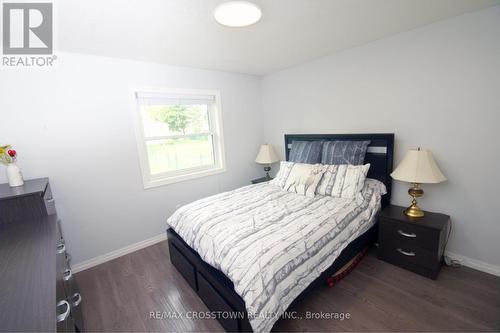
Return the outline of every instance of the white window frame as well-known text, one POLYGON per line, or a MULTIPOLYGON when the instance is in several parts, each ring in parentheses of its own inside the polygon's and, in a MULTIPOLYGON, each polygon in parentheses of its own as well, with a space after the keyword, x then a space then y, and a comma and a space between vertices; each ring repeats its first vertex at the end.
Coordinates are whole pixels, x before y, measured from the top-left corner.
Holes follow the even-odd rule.
POLYGON ((136 139, 140 166, 142 174, 143 184, 145 189, 218 174, 222 173, 226 171, 226 166, 223 131, 221 98, 219 90, 191 89, 182 89, 158 87, 131 87, 130 91, 136 139), (209 122, 210 132, 198 133, 192 135, 211 135, 213 148, 214 160, 214 165, 185 169, 157 174, 151 175, 150 170, 146 142, 148 141, 168 138, 185 137, 191 135, 172 135, 146 138, 144 134, 144 128, 141 111, 141 105, 137 98, 137 93, 163 93, 173 95, 186 95, 186 99, 194 95, 198 96, 200 95, 213 96, 215 100, 213 107, 208 109, 209 115, 209 122))

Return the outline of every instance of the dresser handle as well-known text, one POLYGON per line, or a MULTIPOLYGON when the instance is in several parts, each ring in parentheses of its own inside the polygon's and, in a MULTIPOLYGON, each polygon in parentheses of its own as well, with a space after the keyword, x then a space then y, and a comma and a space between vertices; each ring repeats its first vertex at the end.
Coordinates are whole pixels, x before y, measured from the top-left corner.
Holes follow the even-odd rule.
POLYGON ((82 298, 81 294, 77 292, 78 293, 74 293, 72 297, 72 306, 75 307, 76 307, 81 304, 82 298))
POLYGON ((66 269, 63 273, 63 280, 66 281, 70 280, 72 276, 72 272, 71 269, 66 269))
POLYGON ((398 233, 403 236, 410 238, 416 238, 417 235, 414 233, 406 233, 401 230, 398 230, 398 233))
POLYGON ((59 245, 58 243, 57 249, 57 253, 60 254, 64 253, 66 250, 65 245, 62 241, 59 245))
POLYGON ((412 257, 416 255, 414 252, 409 252, 405 251, 400 248, 397 248, 397 251, 402 254, 406 256, 410 256, 412 257))
POLYGON ((57 315, 57 322, 61 322, 66 320, 68 317, 70 313, 70 305, 66 300, 62 300, 57 303, 56 307, 66 306, 66 311, 61 314, 57 315))

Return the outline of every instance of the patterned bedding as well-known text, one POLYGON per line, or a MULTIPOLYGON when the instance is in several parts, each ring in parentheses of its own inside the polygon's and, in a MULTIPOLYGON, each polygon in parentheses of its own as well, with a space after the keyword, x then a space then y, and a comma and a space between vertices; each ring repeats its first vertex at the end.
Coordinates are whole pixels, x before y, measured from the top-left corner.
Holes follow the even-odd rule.
POLYGON ((203 260, 225 274, 233 283, 236 291, 245 302, 254 332, 269 332, 279 317, 299 294, 326 269, 330 266, 348 244, 366 231, 373 225, 375 216, 380 208, 381 195, 385 194, 385 187, 381 182, 368 178, 362 191, 353 199, 347 199, 318 195, 312 198, 284 191, 280 187, 266 183, 248 186, 202 199, 181 207, 168 219, 168 223, 190 247, 197 251, 203 260))

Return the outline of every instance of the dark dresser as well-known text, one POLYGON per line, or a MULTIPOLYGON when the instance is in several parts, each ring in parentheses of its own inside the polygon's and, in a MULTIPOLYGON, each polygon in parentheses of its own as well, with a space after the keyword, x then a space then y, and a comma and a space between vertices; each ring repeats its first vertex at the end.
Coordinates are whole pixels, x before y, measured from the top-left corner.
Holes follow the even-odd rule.
POLYGON ((81 309, 82 299, 69 264, 69 260, 56 211, 48 178, 27 180, 24 186, 11 188, 6 184, 0 184, 0 331, 35 331, 39 332, 72 331, 84 331, 81 309))
POLYGON ((380 212, 379 219, 379 239, 378 258, 421 275, 434 279, 436 279, 443 261, 443 256, 450 226, 450 216, 438 213, 426 212, 424 217, 416 218, 410 218, 403 213, 404 207, 389 205, 380 212))

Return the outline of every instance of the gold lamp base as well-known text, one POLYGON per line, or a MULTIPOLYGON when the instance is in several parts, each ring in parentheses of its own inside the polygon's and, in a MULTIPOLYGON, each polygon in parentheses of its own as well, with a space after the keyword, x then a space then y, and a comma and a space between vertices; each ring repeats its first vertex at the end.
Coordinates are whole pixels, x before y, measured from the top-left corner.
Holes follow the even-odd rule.
POLYGON ((406 215, 413 218, 423 217, 424 215, 424 211, 418 207, 416 198, 421 197, 423 196, 424 192, 420 187, 420 184, 416 183, 412 183, 412 187, 408 190, 408 194, 412 197, 412 201, 411 206, 404 210, 405 215, 406 215))

